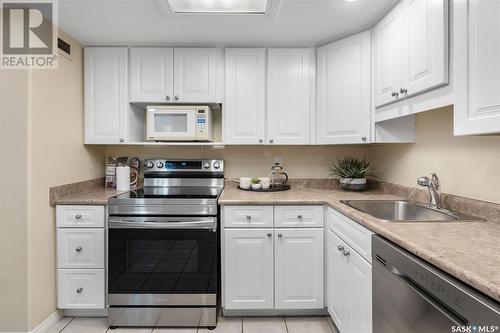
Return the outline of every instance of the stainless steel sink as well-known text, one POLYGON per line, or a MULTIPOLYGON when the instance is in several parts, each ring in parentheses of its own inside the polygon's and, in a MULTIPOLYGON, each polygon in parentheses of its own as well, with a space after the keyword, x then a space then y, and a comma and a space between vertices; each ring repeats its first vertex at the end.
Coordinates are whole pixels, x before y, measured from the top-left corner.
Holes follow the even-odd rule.
POLYGON ((423 222, 446 221, 482 221, 482 220, 474 217, 442 210, 433 209, 423 204, 409 201, 399 200, 347 200, 341 202, 355 209, 373 216, 381 220, 392 222, 423 222))

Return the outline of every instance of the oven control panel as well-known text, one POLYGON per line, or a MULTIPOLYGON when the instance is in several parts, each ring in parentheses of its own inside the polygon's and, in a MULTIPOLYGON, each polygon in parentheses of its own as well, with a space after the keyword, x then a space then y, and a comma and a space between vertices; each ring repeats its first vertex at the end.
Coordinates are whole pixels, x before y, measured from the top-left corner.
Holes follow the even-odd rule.
POLYGON ((224 167, 224 160, 177 160, 155 159, 145 159, 144 162, 144 171, 146 174, 152 172, 219 172, 223 173, 224 167))

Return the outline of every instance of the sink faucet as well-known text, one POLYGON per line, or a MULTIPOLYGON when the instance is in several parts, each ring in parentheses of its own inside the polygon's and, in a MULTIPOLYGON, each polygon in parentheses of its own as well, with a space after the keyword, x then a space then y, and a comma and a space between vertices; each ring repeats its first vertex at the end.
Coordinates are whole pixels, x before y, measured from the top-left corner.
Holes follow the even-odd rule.
POLYGON ((427 187, 429 192, 430 198, 429 206, 436 209, 442 209, 441 197, 440 190, 440 183, 439 179, 435 173, 431 173, 431 178, 424 176, 417 179, 417 184, 421 186, 427 187))

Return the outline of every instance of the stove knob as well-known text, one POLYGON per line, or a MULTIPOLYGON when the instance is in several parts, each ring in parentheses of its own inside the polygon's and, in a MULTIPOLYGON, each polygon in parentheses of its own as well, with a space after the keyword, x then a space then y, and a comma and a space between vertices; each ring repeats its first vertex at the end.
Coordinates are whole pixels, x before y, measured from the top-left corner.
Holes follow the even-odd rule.
POLYGON ((158 162, 156 166, 158 166, 156 167, 160 169, 164 167, 164 163, 162 162, 158 162))
POLYGON ((217 161, 213 163, 213 166, 215 169, 219 169, 220 167, 219 161, 218 163, 217 161))
POLYGON ((150 161, 148 163, 147 161, 146 167, 149 168, 153 168, 154 167, 154 163, 150 161))
POLYGON ((209 162, 205 162, 203 165, 204 168, 206 169, 210 168, 210 163, 209 162))

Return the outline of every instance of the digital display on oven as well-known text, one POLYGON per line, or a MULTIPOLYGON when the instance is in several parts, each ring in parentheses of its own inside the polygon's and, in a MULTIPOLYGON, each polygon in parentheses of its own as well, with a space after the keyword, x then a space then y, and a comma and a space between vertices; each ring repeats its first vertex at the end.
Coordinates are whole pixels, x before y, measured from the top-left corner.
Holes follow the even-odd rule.
POLYGON ((202 162, 200 161, 166 161, 165 166, 166 170, 173 170, 192 169, 201 169, 202 167, 202 162))

